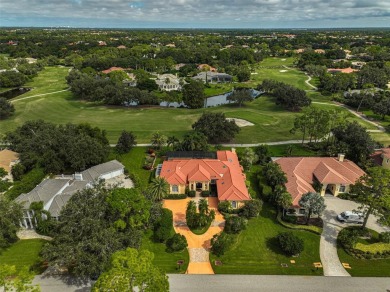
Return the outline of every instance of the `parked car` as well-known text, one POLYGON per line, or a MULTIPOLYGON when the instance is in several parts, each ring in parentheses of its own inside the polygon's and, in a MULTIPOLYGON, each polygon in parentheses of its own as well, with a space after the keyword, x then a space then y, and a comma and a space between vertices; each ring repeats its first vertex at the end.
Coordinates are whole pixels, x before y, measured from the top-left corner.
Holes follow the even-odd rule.
POLYGON ((362 213, 350 211, 345 211, 343 212, 337 216, 337 219, 341 222, 350 223, 363 224, 364 218, 362 213))

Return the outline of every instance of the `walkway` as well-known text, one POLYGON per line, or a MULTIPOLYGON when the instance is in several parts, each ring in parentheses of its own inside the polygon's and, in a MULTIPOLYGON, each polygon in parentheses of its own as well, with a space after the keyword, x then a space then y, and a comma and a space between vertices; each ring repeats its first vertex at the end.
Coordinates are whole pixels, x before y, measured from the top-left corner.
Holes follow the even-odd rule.
POLYGON ((22 240, 31 239, 41 239, 48 240, 48 241, 52 240, 52 237, 41 235, 37 233, 36 232, 35 230, 31 229, 22 229, 17 232, 17 237, 22 240))
MULTIPOLYGON (((322 217, 324 224, 323 232, 321 236, 320 245, 320 256, 324 272, 324 276, 350 276, 348 272, 344 268, 340 262, 337 252, 337 236, 341 229, 351 225, 349 224, 341 223, 336 218, 337 215, 344 211, 357 209, 359 205, 352 201, 340 199, 332 196, 329 197, 325 196, 325 202, 327 206, 325 211, 322 217)), ((390 231, 390 227, 384 227, 378 224, 375 216, 371 215, 368 220, 367 227, 378 232, 390 231)))
POLYGON ((57 93, 68 91, 70 90, 70 88, 66 88, 68 89, 52 92, 46 93, 34 95, 30 96, 17 99, 11 100, 11 104, 12 103, 19 101, 28 99, 41 96, 44 96, 57 93))
POLYGON ((209 258, 210 240, 214 235, 219 233, 223 230, 224 222, 222 215, 218 212, 217 207, 218 202, 217 198, 208 198, 209 208, 215 210, 216 216, 207 232, 201 235, 196 235, 192 233, 186 224, 185 214, 188 202, 192 199, 187 198, 182 200, 164 200, 164 208, 170 209, 173 213, 173 221, 175 232, 179 233, 185 236, 187 240, 190 260, 186 274, 215 274, 210 263, 209 258))

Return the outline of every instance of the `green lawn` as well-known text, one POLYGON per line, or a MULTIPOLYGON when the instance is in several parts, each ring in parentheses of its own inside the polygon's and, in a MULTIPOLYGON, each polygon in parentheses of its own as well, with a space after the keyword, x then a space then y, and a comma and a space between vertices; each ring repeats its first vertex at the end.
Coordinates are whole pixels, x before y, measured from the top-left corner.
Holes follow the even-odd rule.
POLYGON ((320 236, 310 232, 304 231, 299 231, 288 229, 278 224, 276 220, 276 211, 270 206, 265 204, 259 218, 249 220, 247 228, 238 235, 237 240, 233 247, 224 255, 220 257, 210 256, 214 271, 218 274, 255 274, 298 275, 322 275, 322 270, 316 270, 312 267, 314 262, 320 262, 319 249, 320 236), (304 250, 299 257, 288 257, 283 255, 274 239, 279 232, 284 232, 290 231, 304 240, 304 250), (215 266, 214 261, 218 259, 222 262, 222 266, 215 266), (291 264, 289 260, 295 260, 296 264, 291 264), (288 264, 286 268, 281 266, 282 263, 288 264))
MULTIPOLYGON (((139 108, 107 107, 81 101, 74 99, 71 92, 67 91, 13 102, 16 109, 15 115, 9 119, 0 121, 0 136, 5 133, 14 129, 28 120, 41 119, 55 123, 88 123, 106 130, 110 143, 115 143, 123 129, 132 131, 136 134, 138 143, 148 143, 153 133, 157 130, 168 136, 173 135, 180 138, 191 129, 191 125, 200 117, 203 112, 224 112, 228 117, 245 119, 255 124, 254 126, 244 127, 232 142, 239 143, 256 143, 300 139, 299 132, 294 135, 289 132, 292 127, 294 119, 299 113, 290 112, 274 104, 271 97, 262 96, 240 108, 232 105, 196 110, 164 108, 139 108)), ((40 93, 51 92, 66 88, 65 77, 69 68, 59 67, 49 67, 42 71, 29 85, 35 89, 17 98, 22 98, 40 93)), ((369 128, 375 127, 350 114, 348 120, 357 120, 369 128)), ((330 109, 336 108, 331 105, 316 104, 313 106, 330 109)))
POLYGON ((345 252, 343 248, 338 247, 338 255, 342 263, 346 263, 350 264, 351 268, 347 270, 352 276, 363 277, 390 277, 390 259, 367 260, 365 259, 357 259, 349 255, 345 252))
POLYGON ((12 245, 8 248, 3 250, 0 249, 0 264, 14 265, 18 271, 25 267, 29 268, 35 265, 39 265, 41 261, 39 254, 45 241, 40 239, 31 239, 27 240, 20 240, 12 245))
POLYGON ((134 147, 130 152, 122 155, 116 154, 113 149, 108 159, 116 159, 122 163, 129 172, 135 174, 139 178, 140 184, 140 189, 145 189, 148 185, 150 178, 155 172, 143 169, 144 162, 145 156, 147 149, 146 147, 134 147))
POLYGON ((153 263, 163 271, 166 273, 184 273, 187 269, 189 261, 189 256, 187 248, 181 252, 169 253, 165 251, 166 247, 165 243, 156 243, 151 240, 152 235, 152 231, 148 230, 143 238, 141 249, 146 249, 154 253, 155 257, 153 263), (179 271, 177 268, 177 260, 184 260, 184 264, 181 267, 179 271))

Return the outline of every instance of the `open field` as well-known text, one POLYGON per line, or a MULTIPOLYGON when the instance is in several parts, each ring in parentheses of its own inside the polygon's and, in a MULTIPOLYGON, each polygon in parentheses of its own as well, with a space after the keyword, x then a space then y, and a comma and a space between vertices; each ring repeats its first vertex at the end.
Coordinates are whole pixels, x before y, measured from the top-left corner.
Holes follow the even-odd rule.
POLYGON ((30 239, 26 240, 20 240, 9 247, 3 250, 0 249, 0 264, 14 265, 17 271, 25 267, 31 267, 35 265, 40 263, 41 261, 39 254, 45 241, 40 239, 30 239))
POLYGON ((306 231, 300 231, 288 229, 278 224, 276 220, 276 211, 270 206, 265 204, 259 217, 249 220, 247 228, 238 235, 237 240, 233 247, 224 256, 218 257, 210 254, 211 263, 216 274, 258 274, 281 275, 322 275, 322 269, 316 271, 313 267, 313 262, 320 262, 319 249, 320 236, 306 231), (285 232, 287 231, 291 232, 304 240, 304 251, 297 257, 288 257, 283 254, 274 239, 279 232, 285 232), (218 259, 222 262, 222 266, 215 266, 214 261, 218 259), (291 264, 289 260, 295 260, 296 264, 291 264), (287 264, 289 267, 282 267, 281 264, 287 264))
MULTIPOLYGON (((74 99, 71 92, 66 91, 22 100, 17 100, 25 97, 62 90, 67 87, 64 79, 67 74, 68 68, 54 67, 48 67, 27 86, 35 87, 32 91, 20 96, 13 101, 16 109, 15 115, 9 119, 0 121, 0 136, 29 120, 40 119, 55 123, 88 123, 106 130, 110 143, 116 143, 118 137, 123 129, 132 131, 136 134, 138 143, 148 143, 153 133, 158 130, 165 135, 169 136, 173 135, 180 138, 191 129, 191 125, 200 117, 203 112, 224 112, 227 117, 244 119, 252 122, 254 126, 243 128, 232 143, 256 143, 297 139, 301 138, 299 133, 294 135, 289 132, 293 124, 294 119, 299 113, 290 112, 274 104, 271 97, 262 96, 256 100, 240 108, 232 105, 196 110, 164 108, 138 108, 108 107, 85 102, 74 99)), ((358 121, 369 129, 376 128, 349 113, 349 119, 358 121)), ((315 104, 314 106, 323 108, 334 109, 333 105, 315 104)))

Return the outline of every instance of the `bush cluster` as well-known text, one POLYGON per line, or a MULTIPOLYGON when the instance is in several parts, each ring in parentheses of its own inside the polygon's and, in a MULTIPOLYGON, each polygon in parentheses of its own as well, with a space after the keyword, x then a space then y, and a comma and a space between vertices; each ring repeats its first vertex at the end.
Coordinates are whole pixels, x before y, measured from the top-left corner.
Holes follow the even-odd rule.
POLYGON ((304 241, 300 238, 296 236, 291 232, 283 232, 285 233, 280 233, 277 237, 278 242, 280 247, 285 254, 289 256, 296 255, 300 254, 304 249, 304 241))
POLYGON ((154 229, 154 240, 158 242, 164 242, 170 238, 171 237, 173 226, 172 228, 173 217, 172 213, 169 209, 163 208, 162 211, 161 219, 157 222, 156 223, 154 229))
POLYGON ((236 216, 231 216, 227 218, 225 222, 225 226, 224 231, 229 234, 237 234, 246 228, 247 222, 248 221, 244 218, 236 216))
POLYGON ((230 247, 233 244, 234 240, 234 236, 223 232, 220 234, 215 234, 211 240, 211 252, 217 256, 222 256, 230 247))
POLYGON ((172 237, 168 239, 166 243, 167 251, 170 252, 176 252, 184 250, 188 245, 186 238, 182 235, 178 233, 175 233, 172 237))

